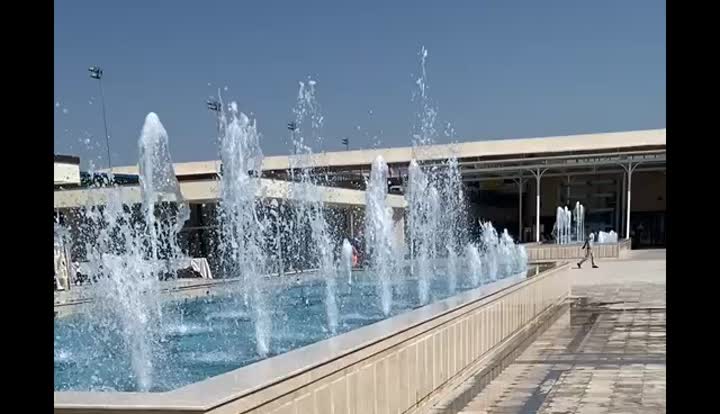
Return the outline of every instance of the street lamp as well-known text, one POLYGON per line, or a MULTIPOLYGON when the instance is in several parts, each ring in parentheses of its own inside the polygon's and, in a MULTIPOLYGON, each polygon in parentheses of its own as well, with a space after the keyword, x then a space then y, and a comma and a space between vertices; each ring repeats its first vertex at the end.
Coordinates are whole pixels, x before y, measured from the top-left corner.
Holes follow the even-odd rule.
MULTIPOLYGON (((222 140, 221 135, 221 119, 222 103, 212 97, 206 100, 206 105, 209 110, 215 112, 216 116, 218 140, 222 140)), ((222 163, 219 163, 218 170, 218 178, 222 173, 222 163)))
POLYGON ((102 85, 103 69, 98 66, 90 66, 88 69, 90 73, 90 78, 98 80, 101 96, 102 114, 106 140, 108 162, 108 166, 111 176, 112 174, 112 165, 108 129, 106 115, 106 110, 105 103, 103 86, 102 85))
POLYGON ((211 111, 215 112, 217 117, 217 124, 218 136, 219 138, 221 132, 220 117, 222 109, 222 103, 217 100, 213 98, 209 98, 206 102, 207 108, 211 111))
POLYGON ((341 142, 344 146, 345 144, 346 150, 349 150, 349 138, 343 138, 341 141, 341 142))
POLYGON ((220 112, 222 108, 222 104, 216 100, 212 98, 211 98, 206 101, 206 104, 209 110, 214 111, 219 113, 220 112))
POLYGON ((295 122, 290 121, 287 125, 288 130, 291 132, 291 138, 293 142, 294 149, 294 153, 297 155, 298 151, 297 144, 295 140, 295 131, 297 130, 298 126, 296 122, 295 122))

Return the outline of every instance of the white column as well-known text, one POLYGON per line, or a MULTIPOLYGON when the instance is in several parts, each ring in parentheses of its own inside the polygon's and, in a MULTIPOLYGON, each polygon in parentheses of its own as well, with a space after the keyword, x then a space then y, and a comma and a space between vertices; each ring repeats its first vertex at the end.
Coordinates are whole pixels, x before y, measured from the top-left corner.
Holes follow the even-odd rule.
POLYGON ((621 183, 617 181, 616 186, 616 192, 615 217, 615 223, 614 227, 618 235, 618 238, 622 237, 622 229, 621 214, 622 216, 621 207, 622 203, 621 198, 621 183))
POLYGON ((540 193, 541 177, 539 169, 535 175, 536 179, 536 242, 540 243, 540 193))
MULTIPOLYGON (((620 207, 621 213, 619 233, 618 232, 619 236, 625 228, 626 222, 625 212, 626 202, 627 184, 626 182, 627 172, 624 172, 622 176, 622 183, 621 198, 620 207)), ((624 235, 627 237, 627 234, 624 235)))
POLYGON ((523 184, 523 180, 522 178, 518 180, 519 194, 519 210, 518 237, 518 241, 522 241, 522 227, 523 229, 522 222, 522 199, 523 187, 522 189, 523 184))
POLYGON ((630 240, 630 230, 631 226, 630 222, 631 208, 631 198, 632 176, 633 168, 631 164, 629 164, 627 175, 628 180, 627 185, 627 204, 626 235, 626 239, 630 240))

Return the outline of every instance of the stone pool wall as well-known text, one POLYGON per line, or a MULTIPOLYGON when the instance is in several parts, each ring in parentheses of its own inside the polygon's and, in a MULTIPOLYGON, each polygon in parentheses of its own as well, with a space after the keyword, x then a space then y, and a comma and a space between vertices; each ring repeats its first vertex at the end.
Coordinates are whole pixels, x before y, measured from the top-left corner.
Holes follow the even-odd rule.
POLYGON ((210 413, 219 414, 242 413, 264 414, 335 413, 417 413, 426 411, 436 397, 453 388, 481 365, 495 358, 551 314, 564 302, 569 293, 569 273, 563 265, 507 286, 489 296, 480 289, 461 293, 456 296, 366 327, 166 393, 55 393, 55 413, 122 413, 210 413))

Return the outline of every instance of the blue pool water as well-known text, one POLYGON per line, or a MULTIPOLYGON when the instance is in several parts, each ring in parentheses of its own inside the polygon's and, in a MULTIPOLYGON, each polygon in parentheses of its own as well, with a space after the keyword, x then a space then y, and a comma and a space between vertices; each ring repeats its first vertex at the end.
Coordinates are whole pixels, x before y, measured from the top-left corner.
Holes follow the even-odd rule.
MULTIPOLYGON (((245 366, 262 358, 256 353, 254 330, 250 310, 244 305, 242 295, 227 292, 203 298, 166 303, 163 307, 163 320, 159 327, 159 339, 154 347, 152 385, 150 391, 157 392, 170 390, 245 366)), ((109 318, 93 315, 90 307, 87 314, 79 313, 55 320, 54 378, 56 391, 137 391, 137 380, 134 376, 129 353, 124 344, 119 327, 109 318)), ((284 286, 276 286, 266 292, 272 316, 272 330, 269 357, 280 354, 333 336, 327 329, 324 282, 320 280, 306 280, 301 283, 295 282, 293 277, 287 277, 288 281, 284 286)), ((342 278, 337 279, 337 300, 340 317, 337 335, 384 319, 377 295, 376 285, 367 274, 360 273, 352 285, 342 278)), ((405 312, 418 306, 416 279, 407 278, 393 285, 393 303, 391 316, 405 312)), ((449 294, 446 281, 437 276, 431 283, 431 302, 446 298, 449 294)), ((459 277, 457 293, 470 289, 469 277, 459 277)), ((532 265, 527 276, 535 275, 539 269, 532 265)))

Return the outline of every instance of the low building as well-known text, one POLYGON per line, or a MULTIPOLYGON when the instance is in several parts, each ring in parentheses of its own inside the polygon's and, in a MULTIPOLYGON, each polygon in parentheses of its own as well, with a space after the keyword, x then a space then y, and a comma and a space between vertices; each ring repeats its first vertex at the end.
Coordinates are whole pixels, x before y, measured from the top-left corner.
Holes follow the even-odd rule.
MULTIPOLYGON (((517 239, 528 242, 549 239, 557 206, 574 206, 578 201, 586 207, 586 222, 590 231, 613 230, 623 237, 633 236, 635 247, 665 246, 666 190, 666 129, 647 130, 516 139, 485 140, 429 146, 420 148, 407 147, 329 152, 312 155, 305 164, 317 168, 326 186, 353 187, 363 191, 372 162, 381 155, 389 166, 391 192, 401 193, 407 176, 407 166, 412 158, 424 164, 444 164, 449 157, 457 158, 467 193, 471 218, 489 220, 501 228, 505 227, 517 239)), ((214 160, 174 164, 179 179, 202 179, 210 182, 218 176, 220 161, 214 160)), ((290 179, 291 156, 268 156, 262 160, 262 177, 284 180, 290 179)), ((137 174, 137 166, 115 168, 119 172, 137 174)))

